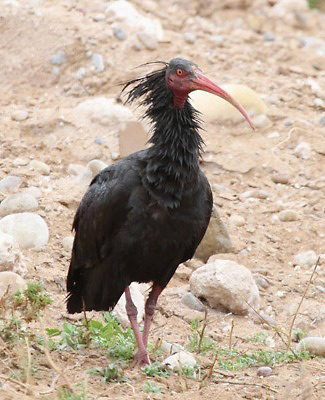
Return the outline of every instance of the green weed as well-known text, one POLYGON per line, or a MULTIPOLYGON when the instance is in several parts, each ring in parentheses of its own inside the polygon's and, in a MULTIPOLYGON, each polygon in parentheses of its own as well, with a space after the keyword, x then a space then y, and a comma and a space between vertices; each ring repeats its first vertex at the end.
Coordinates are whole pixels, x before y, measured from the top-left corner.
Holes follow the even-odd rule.
POLYGON ((101 382, 104 384, 108 382, 114 381, 118 381, 120 382, 125 381, 120 377, 119 372, 118 366, 114 363, 110 363, 107 367, 104 368, 100 367, 93 368, 88 371, 89 374, 93 375, 97 375, 101 376, 101 382))
POLYGON ((162 365, 158 362, 156 362, 150 365, 147 365, 141 368, 142 371, 145 372, 146 375, 150 377, 160 376, 167 377, 170 373, 166 368, 166 367, 162 365))
POLYGON ((143 391, 146 393, 163 393, 163 388, 160 386, 153 383, 149 381, 147 381, 145 385, 143 387, 143 391))

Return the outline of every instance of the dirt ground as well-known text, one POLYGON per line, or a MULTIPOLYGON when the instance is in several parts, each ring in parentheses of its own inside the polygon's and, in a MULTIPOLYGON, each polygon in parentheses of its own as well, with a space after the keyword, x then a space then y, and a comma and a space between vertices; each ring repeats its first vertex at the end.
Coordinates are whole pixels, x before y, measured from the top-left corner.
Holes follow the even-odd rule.
MULTIPOLYGON (((266 288, 260 288, 261 311, 273 318, 277 326, 287 332, 298 304, 310 279, 313 267, 294 267, 294 257, 297 253, 312 250, 318 255, 324 253, 325 128, 318 122, 324 110, 325 72, 325 56, 314 47, 302 47, 301 38, 308 37, 324 40, 325 15, 314 11, 291 12, 283 18, 271 17, 272 1, 222 1, 218 2, 188 1, 131 1, 142 14, 160 19, 166 35, 154 50, 134 50, 129 37, 123 42, 113 37, 110 22, 97 16, 106 9, 104 1, 2 1, 0 12, 0 119, 0 179, 8 175, 23 176, 23 186, 35 186, 41 189, 39 214, 45 218, 50 230, 50 241, 43 252, 24 251, 25 262, 28 268, 27 280, 41 280, 54 301, 44 312, 42 324, 47 327, 61 327, 67 316, 65 309, 65 280, 70 256, 62 249, 62 239, 70 234, 74 213, 86 186, 78 184, 68 170, 70 164, 86 165, 91 159, 99 159, 109 164, 112 160, 110 141, 117 129, 108 123, 99 133, 90 129, 83 130, 64 116, 82 101, 95 96, 118 97, 120 90, 116 83, 137 75, 136 66, 147 61, 166 60, 179 56, 195 61, 209 77, 218 83, 243 83, 258 92, 267 104, 268 123, 254 132, 244 123, 237 124, 205 123, 203 135, 206 144, 203 167, 211 183, 220 214, 227 227, 236 252, 219 256, 225 259, 232 259, 250 268, 255 278, 264 277, 267 281, 266 288), (89 69, 81 79, 74 74, 80 67, 89 66, 89 50, 102 54, 106 67, 100 74, 89 69), (29 170, 27 163, 33 159, 43 161, 51 167, 50 176, 44 176, 29 170), (49 61, 53 54, 62 49, 67 53, 67 61, 55 71, 49 61), (295 210, 298 216, 296 221, 282 222, 275 217, 280 210, 295 210), (312 150, 307 157, 299 157, 294 150, 301 141, 307 142, 312 150), (267 198, 244 198, 240 194, 253 189, 267 191, 267 198), (28 110, 29 117, 20 123, 11 119, 12 113, 20 109, 28 110), (271 178, 275 174, 287 174, 288 184, 275 184, 271 178), (244 216, 245 222, 241 227, 229 223, 232 215, 244 216), (324 93, 315 93, 308 82, 310 78, 318 83, 324 93), (197 35, 194 44, 184 41, 185 31, 197 35), (210 36, 223 35, 223 40, 214 43, 210 36), (264 40, 267 33, 274 34, 275 41, 264 40), (104 139, 102 145, 94 142, 98 136, 104 139)), ((104 385, 86 372, 89 368, 108 365, 104 350, 84 350, 77 352, 51 353, 57 367, 75 387, 86 382, 89 398, 101 399, 206 399, 211 398, 234 399, 325 399, 325 368, 322 359, 279 364, 273 368, 273 375, 263 379, 256 376, 256 367, 233 372, 221 377, 219 383, 210 383, 201 389, 199 382, 174 376, 167 378, 151 378, 164 387, 164 393, 144 393, 142 388, 147 378, 143 372, 130 368, 124 371, 129 383, 112 383, 104 385)), ((176 275, 160 298, 150 339, 153 344, 158 338, 185 345, 191 331, 189 323, 192 317, 203 315, 180 305, 178 290, 188 282, 176 275)), ((275 351, 285 348, 277 335, 266 326, 262 326, 252 317, 236 316, 210 310, 208 334, 219 342, 221 347, 228 347, 230 324, 234 321, 234 339, 238 347, 246 351, 253 351, 258 345, 242 339, 264 329, 275 339, 275 351)), ((325 287, 324 257, 322 259, 294 324, 311 336, 325 336, 324 293, 316 287, 325 287)), ((38 378, 33 378, 29 391, 17 382, 4 380, 0 392, 3 399, 58 398, 57 390, 64 382, 53 368, 49 368, 44 357, 39 362, 38 378)), ((1 379, 18 364, 1 355, 1 379)), ((40 324, 36 323, 35 330, 41 331, 40 324)))

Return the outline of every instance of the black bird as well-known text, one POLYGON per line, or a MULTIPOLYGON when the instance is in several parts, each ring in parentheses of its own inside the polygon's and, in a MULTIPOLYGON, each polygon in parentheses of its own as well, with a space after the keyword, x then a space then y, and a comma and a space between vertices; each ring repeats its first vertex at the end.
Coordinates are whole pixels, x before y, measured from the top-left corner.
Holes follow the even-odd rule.
POLYGON ((92 181, 78 208, 73 225, 75 236, 67 281, 68 298, 67 307, 69 314, 86 310, 112 310, 120 298, 125 292, 127 313, 139 348, 134 360, 141 365, 149 363, 147 344, 150 325, 158 297, 172 277, 179 264, 191 258, 204 235, 209 222, 212 206, 212 194, 208 181, 198 165, 203 142, 199 134, 200 125, 198 113, 188 101, 188 94, 195 90, 207 91, 223 98, 237 108, 253 127, 251 120, 243 108, 228 94, 203 75, 196 63, 175 57, 168 63, 163 63, 163 68, 126 83, 122 91, 128 89, 127 103, 142 98, 141 104, 146 106, 145 116, 152 124, 151 146, 147 149, 132 154, 101 171, 92 181), (131 298, 129 286, 133 281, 154 283, 145 305, 144 331, 141 335, 137 322, 137 310, 131 298))

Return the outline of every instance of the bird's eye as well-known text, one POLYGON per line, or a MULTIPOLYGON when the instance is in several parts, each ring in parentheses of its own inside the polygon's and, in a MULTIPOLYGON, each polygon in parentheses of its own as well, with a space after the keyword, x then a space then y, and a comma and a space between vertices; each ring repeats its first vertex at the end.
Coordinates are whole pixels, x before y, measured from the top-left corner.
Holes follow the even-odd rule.
POLYGON ((176 73, 178 76, 182 76, 184 72, 182 69, 178 68, 177 70, 176 68, 176 73))

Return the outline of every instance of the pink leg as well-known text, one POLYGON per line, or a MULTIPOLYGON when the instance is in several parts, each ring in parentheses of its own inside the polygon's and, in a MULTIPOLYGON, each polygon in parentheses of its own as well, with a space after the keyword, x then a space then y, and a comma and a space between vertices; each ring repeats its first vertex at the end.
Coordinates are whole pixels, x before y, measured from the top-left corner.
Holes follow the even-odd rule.
POLYGON ((135 356, 135 365, 145 365, 150 363, 147 352, 146 347, 143 342, 142 336, 139 330, 139 327, 137 321, 137 316, 138 312, 136 307, 132 300, 129 287, 125 288, 126 306, 126 311, 133 331, 135 336, 138 348, 138 352, 135 356))
POLYGON ((155 284, 154 284, 146 302, 145 307, 145 314, 144 329, 142 339, 143 337, 143 343, 146 349, 148 340, 150 326, 155 309, 157 301, 158 298, 163 289, 159 286, 155 284))

